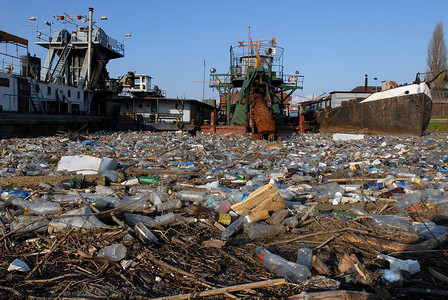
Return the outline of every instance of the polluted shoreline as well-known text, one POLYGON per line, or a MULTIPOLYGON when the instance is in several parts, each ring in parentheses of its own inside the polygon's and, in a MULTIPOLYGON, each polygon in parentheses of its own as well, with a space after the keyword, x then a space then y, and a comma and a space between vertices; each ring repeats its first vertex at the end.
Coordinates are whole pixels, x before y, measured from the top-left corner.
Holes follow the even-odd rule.
POLYGON ((220 299, 240 298, 249 299, 402 299, 439 299, 448 296, 446 265, 448 261, 447 243, 448 197, 448 172, 447 135, 434 133, 419 137, 311 133, 298 135, 284 135, 276 142, 253 140, 250 135, 238 134, 213 135, 198 132, 195 136, 182 132, 129 132, 65 133, 50 137, 5 139, 0 141, 1 232, 0 296, 9 299, 108 299, 187 299, 191 298, 220 299))

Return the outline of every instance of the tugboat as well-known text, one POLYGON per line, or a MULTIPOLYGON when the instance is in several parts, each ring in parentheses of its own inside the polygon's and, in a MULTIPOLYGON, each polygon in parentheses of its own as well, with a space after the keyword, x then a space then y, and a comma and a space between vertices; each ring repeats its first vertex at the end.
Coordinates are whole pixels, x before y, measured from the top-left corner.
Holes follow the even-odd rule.
POLYGON ((43 67, 41 67, 41 59, 30 55, 28 51, 28 41, 15 35, 0 31, 0 49, 3 59, 0 70, 0 105, 1 109, 0 128, 0 138, 20 137, 29 136, 50 135, 59 131, 76 130, 81 128, 93 130, 108 126, 110 120, 109 115, 108 100, 117 93, 118 81, 110 78, 106 69, 107 63, 112 59, 124 57, 124 45, 107 35, 101 28, 94 26, 93 17, 93 8, 89 8, 89 16, 81 15, 72 16, 65 14, 55 16, 56 20, 73 29, 70 33, 67 29, 61 29, 47 34, 36 26, 37 39, 36 44, 49 50, 43 67))
POLYGON ((230 132, 237 133, 244 133, 249 132, 263 139, 273 140, 277 133, 299 130, 292 125, 289 113, 289 104, 292 93, 298 89, 303 89, 303 76, 297 71, 294 75, 285 74, 283 66, 283 48, 278 46, 275 38, 268 40, 251 40, 249 31, 249 41, 240 41, 237 46, 230 46, 230 67, 227 74, 217 74, 213 67, 210 71, 210 87, 219 91, 220 95, 220 109, 217 116, 212 117, 211 124, 207 126, 202 126, 202 131, 220 133, 230 132))

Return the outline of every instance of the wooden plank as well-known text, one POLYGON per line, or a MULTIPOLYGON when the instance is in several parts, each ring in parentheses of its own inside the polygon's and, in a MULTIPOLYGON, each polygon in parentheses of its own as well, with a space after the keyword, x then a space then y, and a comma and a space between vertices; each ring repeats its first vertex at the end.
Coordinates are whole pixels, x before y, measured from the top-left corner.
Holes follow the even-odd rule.
POLYGON ((241 202, 232 205, 231 208, 234 212, 240 215, 251 212, 258 212, 264 210, 273 211, 277 211, 286 207, 286 205, 277 189, 274 184, 269 184, 264 186, 263 186, 258 189, 250 194, 247 199, 241 202))

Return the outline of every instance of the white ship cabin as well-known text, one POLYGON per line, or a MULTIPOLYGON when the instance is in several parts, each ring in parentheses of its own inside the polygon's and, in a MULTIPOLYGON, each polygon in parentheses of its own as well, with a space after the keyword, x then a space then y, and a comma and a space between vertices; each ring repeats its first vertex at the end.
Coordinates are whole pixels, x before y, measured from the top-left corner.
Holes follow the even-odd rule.
POLYGON ((133 93, 136 92, 152 92, 153 90, 152 91, 151 81, 152 77, 149 76, 144 74, 135 74, 134 85, 129 91, 133 93))
POLYGON ((83 89, 78 87, 61 84, 57 82, 46 82, 40 81, 41 69, 41 59, 37 57, 28 55, 28 41, 24 39, 2 31, 0 31, 0 52, 1 56, 0 75, 0 109, 5 112, 24 113, 63 114, 83 114, 89 109, 90 105, 88 92, 83 89))

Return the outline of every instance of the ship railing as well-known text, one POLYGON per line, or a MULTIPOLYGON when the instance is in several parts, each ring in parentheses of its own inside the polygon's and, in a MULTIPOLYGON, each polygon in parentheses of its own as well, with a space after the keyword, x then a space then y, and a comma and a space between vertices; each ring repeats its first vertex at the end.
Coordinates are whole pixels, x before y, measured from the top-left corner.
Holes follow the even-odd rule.
POLYGON ((294 74, 292 75, 283 75, 283 81, 285 86, 289 86, 294 87, 303 88, 304 76, 302 75, 294 74))

